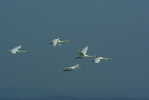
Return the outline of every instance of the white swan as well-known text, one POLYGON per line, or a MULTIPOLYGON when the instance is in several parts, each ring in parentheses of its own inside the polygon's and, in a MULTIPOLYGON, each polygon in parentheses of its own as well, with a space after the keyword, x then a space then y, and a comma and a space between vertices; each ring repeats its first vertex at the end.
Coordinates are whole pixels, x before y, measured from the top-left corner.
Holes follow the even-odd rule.
POLYGON ((28 51, 23 51, 17 50, 21 48, 21 46, 16 46, 18 47, 12 48, 14 49, 7 51, 12 53, 15 54, 17 53, 15 52, 26 52, 28 51))
POLYGON ((61 45, 62 47, 62 42, 72 42, 69 40, 61 41, 61 38, 56 39, 52 40, 52 42, 48 44, 53 44, 54 46, 55 47, 58 43, 60 47, 61 45))
POLYGON ((107 60, 108 59, 113 60, 113 58, 107 58, 99 57, 92 60, 93 61, 96 63, 99 63, 101 59, 102 60, 107 60))
POLYGON ((66 68, 62 71, 71 71, 75 69, 80 69, 84 70, 84 68, 77 67, 80 65, 78 63, 77 65, 67 68, 66 68))
POLYGON ((77 51, 78 57, 77 55, 76 60, 78 58, 91 57, 99 57, 95 55, 96 56, 92 56, 86 55, 87 49, 88 51, 88 46, 86 46, 82 51, 78 50, 80 51, 77 51))

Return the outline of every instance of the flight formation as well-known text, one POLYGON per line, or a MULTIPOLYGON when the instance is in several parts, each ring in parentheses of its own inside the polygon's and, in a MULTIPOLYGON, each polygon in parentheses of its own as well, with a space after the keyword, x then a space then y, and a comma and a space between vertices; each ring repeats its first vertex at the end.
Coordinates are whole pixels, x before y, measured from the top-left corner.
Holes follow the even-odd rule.
MULTIPOLYGON (((88 50, 88 46, 86 46, 82 51, 78 50, 80 51, 77 51, 78 57, 77 55, 76 59, 80 58, 91 57, 97 57, 91 61, 94 61, 92 62, 99 63, 100 61, 101 60, 109 60, 107 59, 112 60, 114 59, 112 58, 107 58, 99 57, 95 55, 96 56, 91 56, 86 54, 87 50, 88 50)), ((57 44, 60 46, 62 46, 62 43, 65 42, 72 42, 69 40, 62 41, 61 38, 56 39, 52 40, 53 41, 48 44, 53 44, 54 46, 55 48, 57 44)), ((63 71, 71 71, 75 69, 80 69, 84 70, 84 68, 79 67, 79 64, 76 65, 71 67, 66 68, 65 67, 63 71)), ((17 50, 19 49, 23 46, 18 46, 14 48, 13 49, 8 51, 9 52, 13 53, 11 54, 16 54, 18 52, 28 52, 26 51, 17 50)))

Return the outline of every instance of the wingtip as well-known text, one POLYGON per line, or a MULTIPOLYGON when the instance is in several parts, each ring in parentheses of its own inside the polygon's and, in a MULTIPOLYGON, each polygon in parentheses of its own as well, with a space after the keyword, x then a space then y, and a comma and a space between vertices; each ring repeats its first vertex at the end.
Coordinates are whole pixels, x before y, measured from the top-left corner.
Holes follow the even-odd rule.
POLYGON ((78 57, 75 57, 75 59, 78 59, 78 57))

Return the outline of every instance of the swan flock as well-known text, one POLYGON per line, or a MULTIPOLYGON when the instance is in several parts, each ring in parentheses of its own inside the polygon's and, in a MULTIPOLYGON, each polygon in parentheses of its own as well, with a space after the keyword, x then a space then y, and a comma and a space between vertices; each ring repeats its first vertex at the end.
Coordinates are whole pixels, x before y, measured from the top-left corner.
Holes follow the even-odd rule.
MULTIPOLYGON (((82 51, 78 50, 80 51, 77 51, 78 56, 74 59, 89 57, 97 57, 91 61, 94 61, 92 62, 98 63, 102 60, 109 60, 107 59, 112 60, 114 59, 112 58, 106 58, 95 56, 97 55, 93 56, 87 55, 86 53, 88 49, 88 46, 86 46, 82 51)), ((52 40, 53 41, 48 44, 53 44, 54 46, 55 48, 57 44, 60 46, 62 46, 62 43, 65 42, 72 42, 70 40, 66 40, 62 41, 61 38, 56 39, 52 40)), ((71 71, 75 69, 80 69, 84 70, 84 68, 79 67, 79 64, 76 65, 71 67, 69 67, 64 69, 63 71, 71 71)), ((8 51, 9 52, 13 53, 11 54, 16 54, 16 52, 26 52, 28 51, 18 50, 19 49, 23 46, 18 46, 14 48, 13 49, 8 51)))

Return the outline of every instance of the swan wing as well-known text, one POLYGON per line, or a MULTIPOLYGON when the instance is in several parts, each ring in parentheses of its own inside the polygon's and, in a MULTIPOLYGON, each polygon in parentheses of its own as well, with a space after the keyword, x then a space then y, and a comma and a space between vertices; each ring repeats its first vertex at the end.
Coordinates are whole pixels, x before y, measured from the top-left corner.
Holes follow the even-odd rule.
POLYGON ((11 50, 11 53, 16 54, 16 51, 22 47, 20 46, 18 46, 16 47, 11 50))
POLYGON ((78 69, 79 67, 78 68, 79 64, 76 65, 72 67, 75 69, 78 69))
POLYGON ((78 64, 74 66, 75 68, 79 66, 79 64, 78 64))
POLYGON ((68 68, 71 69, 75 69, 79 68, 79 66, 78 68, 79 64, 76 65, 68 68))
POLYGON ((52 40, 54 47, 57 45, 57 40, 59 39, 56 39, 52 40))
POLYGON ((81 51, 77 51, 77 54, 80 56, 84 56, 84 55, 81 51))
POLYGON ((11 53, 16 54, 16 51, 12 50, 11 53))
POLYGON ((95 59, 95 63, 99 63, 100 62, 100 58, 95 58, 94 61, 95 59))
POLYGON ((87 50, 88 50, 88 46, 86 46, 81 52, 84 54, 86 54, 87 50))
POLYGON ((71 70, 75 68, 72 67, 68 67, 70 68, 67 68, 67 70, 71 70))
POLYGON ((62 43, 61 42, 57 43, 60 45, 58 46, 62 46, 62 43))
POLYGON ((15 51, 21 48, 21 46, 18 46, 14 48, 13 47, 12 51, 15 51))
POLYGON ((70 67, 68 68, 63 69, 66 71, 69 71, 74 70, 70 67))

